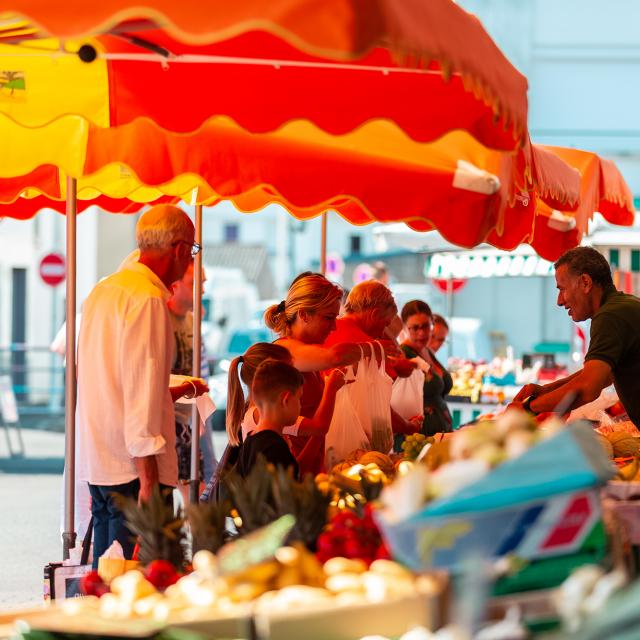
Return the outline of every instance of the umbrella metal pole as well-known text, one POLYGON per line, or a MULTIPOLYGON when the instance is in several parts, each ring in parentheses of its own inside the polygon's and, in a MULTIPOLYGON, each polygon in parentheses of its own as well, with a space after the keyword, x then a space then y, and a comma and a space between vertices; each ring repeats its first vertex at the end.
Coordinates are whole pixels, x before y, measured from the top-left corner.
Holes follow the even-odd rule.
POLYGON ((451 358, 453 355, 453 319, 454 309, 453 286, 453 281, 451 277, 447 281, 447 313, 450 330, 448 344, 448 358, 451 358))
MULTIPOLYGON (((202 287, 203 283, 202 266, 202 249, 196 256, 194 262, 193 314, 193 356, 192 360, 193 366, 192 373, 193 377, 201 377, 201 333, 202 311, 202 287)), ((201 420, 195 403, 192 412, 191 429, 192 433, 190 503, 197 504, 199 497, 200 440, 200 430, 201 420)), ((195 241, 202 247, 202 205, 195 205, 195 241)))
POLYGON ((69 559, 69 550, 75 547, 76 538, 75 523, 75 434, 76 382, 76 225, 77 203, 77 183, 75 178, 67 177, 66 216, 66 357, 65 380, 65 507, 64 530, 62 535, 63 545, 63 559, 69 559))
POLYGON ((320 263, 320 271, 323 275, 326 274, 327 241, 327 229, 328 215, 326 211, 322 213, 321 222, 321 240, 320 263))

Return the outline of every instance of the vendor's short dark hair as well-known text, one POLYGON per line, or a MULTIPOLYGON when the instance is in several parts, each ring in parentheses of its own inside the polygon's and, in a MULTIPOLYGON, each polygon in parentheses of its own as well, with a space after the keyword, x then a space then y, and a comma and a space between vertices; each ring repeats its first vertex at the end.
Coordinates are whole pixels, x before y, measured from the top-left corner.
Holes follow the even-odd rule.
POLYGON ((571 274, 578 276, 585 274, 591 277, 593 283, 605 288, 613 286, 613 282, 610 265, 602 254, 596 250, 590 247, 576 247, 563 254, 554 264, 555 270, 562 266, 566 266, 571 274))

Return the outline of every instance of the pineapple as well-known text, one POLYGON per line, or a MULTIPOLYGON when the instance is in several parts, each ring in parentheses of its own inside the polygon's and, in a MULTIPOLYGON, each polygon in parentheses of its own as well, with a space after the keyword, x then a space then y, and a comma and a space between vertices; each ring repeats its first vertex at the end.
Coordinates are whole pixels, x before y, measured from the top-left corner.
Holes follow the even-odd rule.
POLYGON ((273 472, 272 493, 277 516, 288 514, 294 515, 296 523, 288 538, 289 542, 300 541, 309 548, 313 548, 318 537, 327 522, 327 512, 332 496, 324 494, 318 488, 312 475, 307 475, 301 482, 297 482, 290 473, 279 467, 273 472))
POLYGON ((167 503, 166 496, 161 492, 160 487, 156 485, 148 502, 138 504, 137 500, 115 495, 114 499, 119 509, 123 512, 126 524, 132 533, 138 537, 140 563, 145 566, 155 560, 165 560, 169 562, 178 570, 182 570, 185 566, 186 534, 184 527, 184 521, 180 514, 176 516, 172 505, 167 503))
POLYGON ((232 471, 223 480, 231 497, 232 507, 238 514, 237 527, 240 535, 245 535, 287 514, 294 515, 296 523, 287 541, 300 541, 311 548, 326 522, 331 496, 323 494, 317 487, 312 476, 308 476, 301 482, 295 481, 290 470, 275 468, 259 456, 259 460, 245 480, 232 471))
POLYGON ((192 551, 193 555, 202 550, 207 550, 215 554, 223 546, 229 537, 226 531, 226 518, 230 515, 231 505, 227 500, 220 503, 193 504, 187 507, 187 514, 192 536, 192 551))
POLYGON ((223 477, 222 482, 230 498, 232 508, 237 514, 238 518, 234 517, 234 521, 240 535, 245 535, 277 519, 277 515, 272 506, 272 473, 264 458, 260 455, 257 461, 246 478, 242 478, 235 470, 231 470, 223 477))

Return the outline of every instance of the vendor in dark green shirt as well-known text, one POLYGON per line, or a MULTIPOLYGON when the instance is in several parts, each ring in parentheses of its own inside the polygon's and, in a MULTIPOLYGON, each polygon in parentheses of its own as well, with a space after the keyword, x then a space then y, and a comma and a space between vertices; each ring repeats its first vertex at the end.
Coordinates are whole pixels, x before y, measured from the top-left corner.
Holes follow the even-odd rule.
POLYGON ((595 400, 604 388, 613 383, 630 419, 636 426, 640 426, 640 299, 616 290, 613 282, 610 267, 605 258, 597 250, 587 247, 579 247, 566 252, 555 264, 559 306, 563 306, 575 322, 591 319, 590 344, 583 368, 572 375, 548 385, 526 385, 517 395, 512 406, 520 406, 534 413, 553 411, 566 397, 574 399, 568 408, 574 408, 595 400))

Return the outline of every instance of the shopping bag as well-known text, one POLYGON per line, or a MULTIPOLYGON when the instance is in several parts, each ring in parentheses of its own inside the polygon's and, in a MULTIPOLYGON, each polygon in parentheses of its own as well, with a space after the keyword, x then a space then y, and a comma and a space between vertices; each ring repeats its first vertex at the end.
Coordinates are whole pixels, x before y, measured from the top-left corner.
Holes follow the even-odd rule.
POLYGON ((380 362, 378 363, 373 345, 372 349, 374 353, 368 362, 367 369, 369 396, 369 414, 371 422, 371 449, 387 454, 393 449, 393 434, 391 418, 391 401, 393 381, 386 372, 385 365, 385 354, 384 349, 380 343, 375 341, 380 351, 380 362))
POLYGON ((90 554, 93 528, 93 516, 88 525, 82 544, 79 564, 50 563, 44 566, 44 600, 60 600, 79 597, 83 596, 80 587, 80 582, 83 576, 89 573, 92 569, 90 554))
POLYGON ((370 403, 370 375, 369 368, 371 360, 373 357, 373 350, 370 344, 362 344, 358 345, 361 352, 361 357, 356 367, 349 369, 349 375, 353 377, 352 383, 342 388, 347 390, 346 395, 349 396, 354 410, 357 416, 368 441, 367 449, 370 449, 371 435, 371 426, 370 403), (368 356, 365 352, 365 347, 368 352, 368 356))
POLYGON ((391 408, 402 417, 407 420, 415 416, 422 415, 424 410, 423 397, 423 392, 425 376, 421 369, 416 368, 409 377, 403 378, 398 377, 393 383, 391 399, 391 408))
MULTIPOLYGON (((325 466, 327 470, 346 459, 350 453, 358 449, 369 449, 369 441, 361 423, 358 413, 355 408, 350 393, 355 382, 344 386, 337 392, 334 411, 329 430, 325 438, 325 466)), ((345 378, 352 381, 355 377, 352 368, 348 367, 345 378)))

